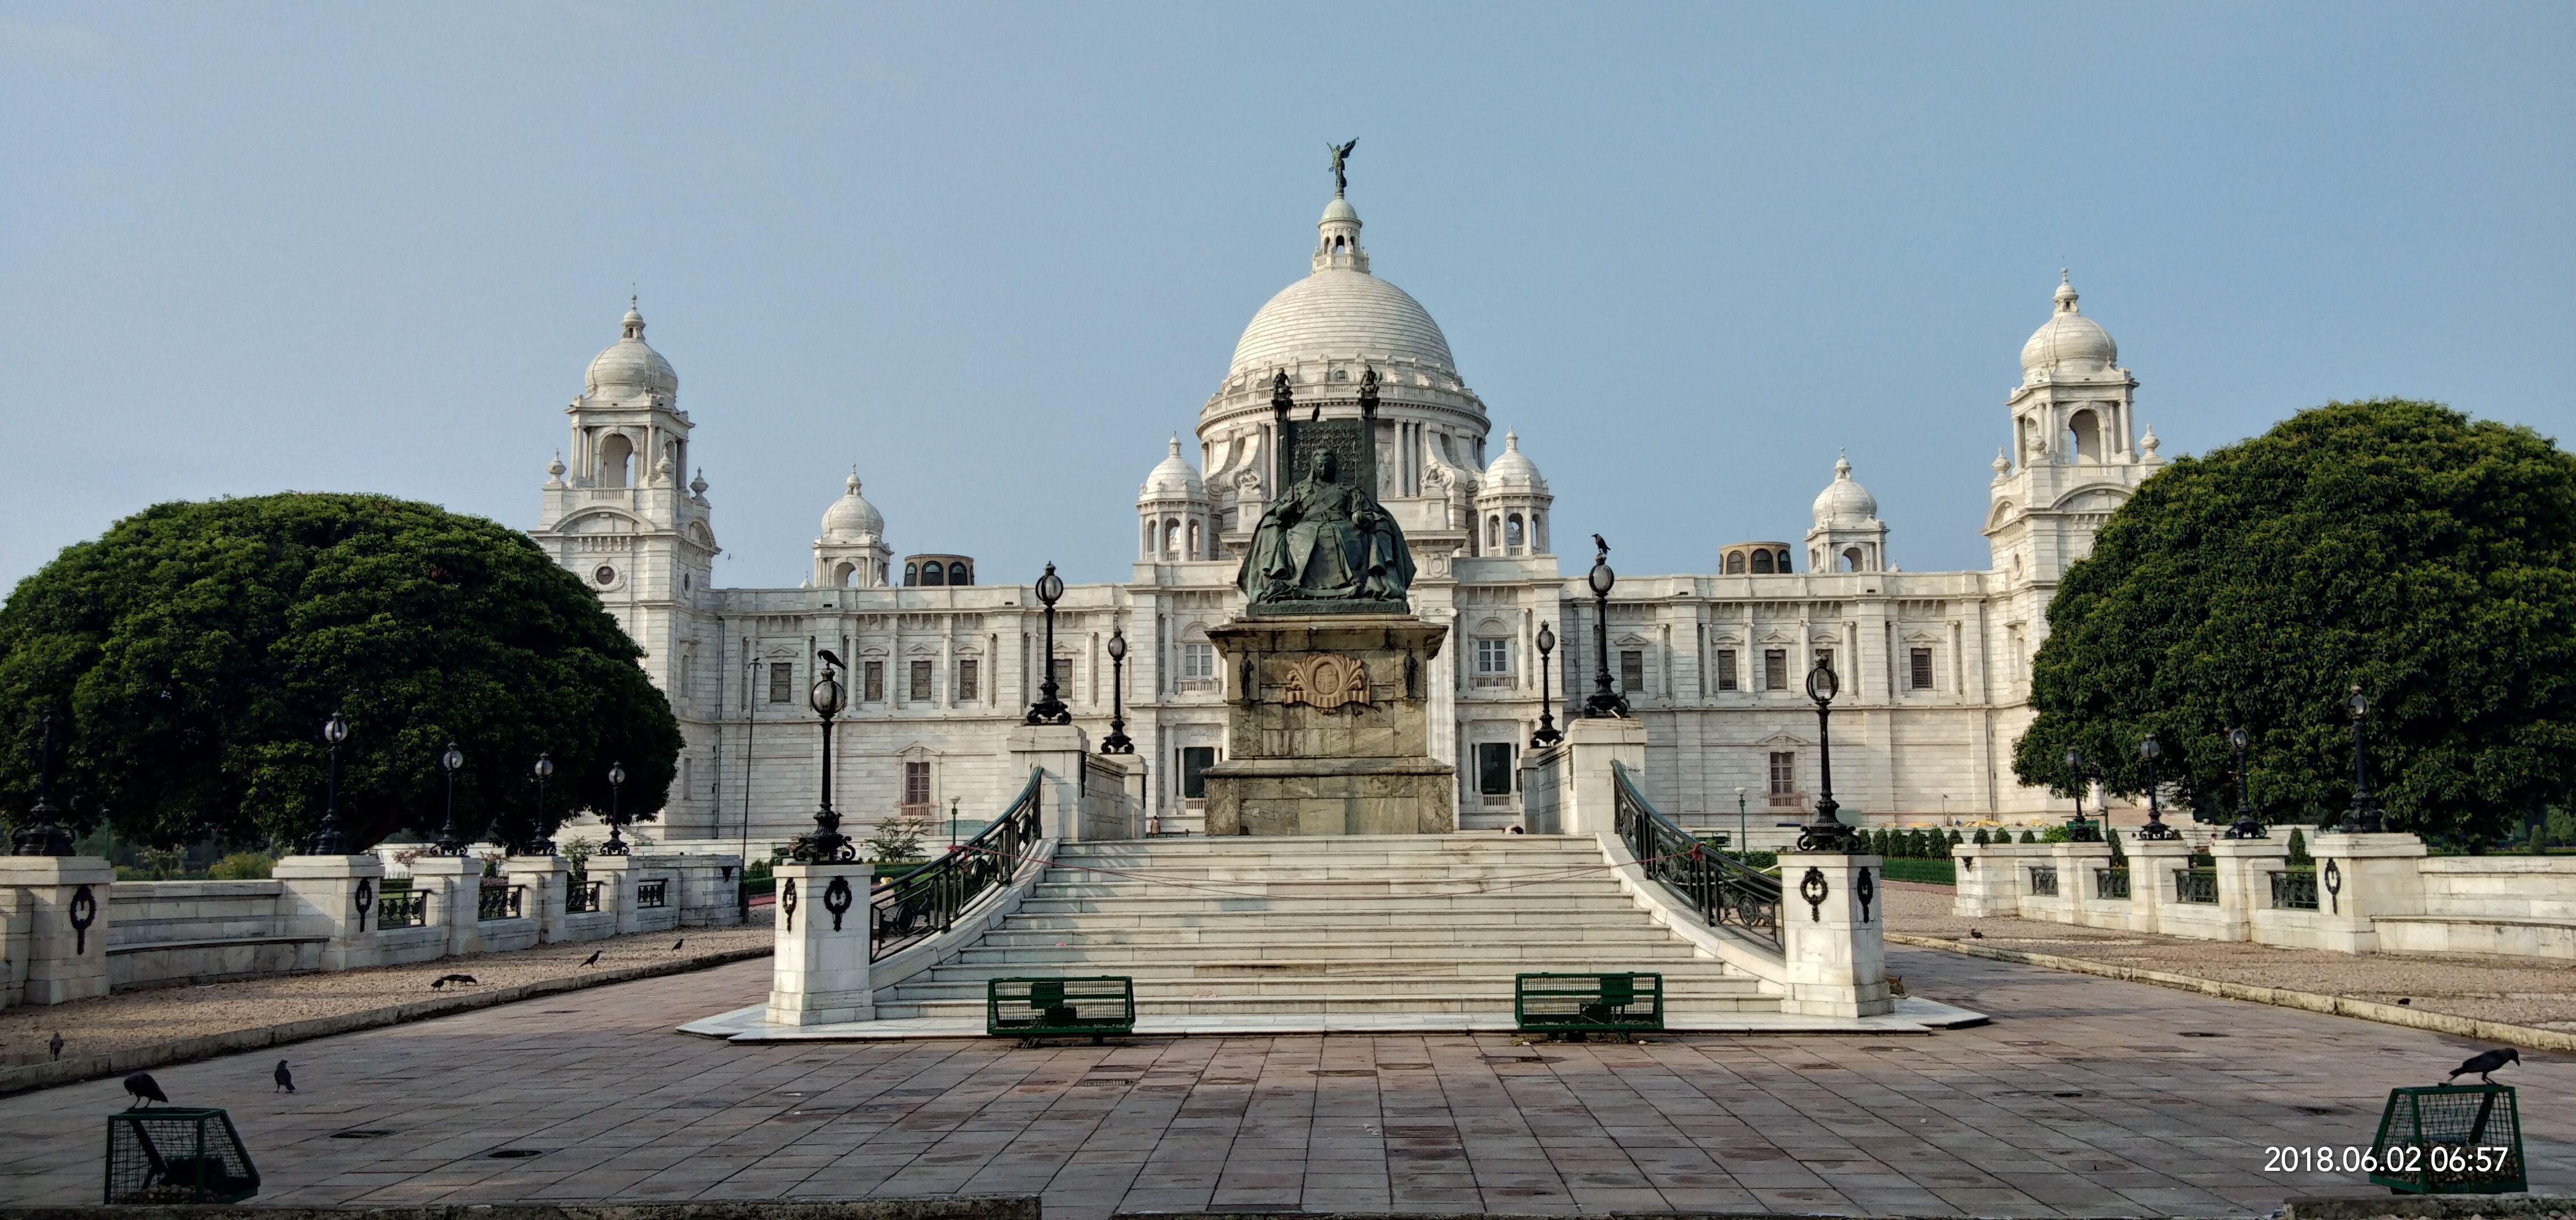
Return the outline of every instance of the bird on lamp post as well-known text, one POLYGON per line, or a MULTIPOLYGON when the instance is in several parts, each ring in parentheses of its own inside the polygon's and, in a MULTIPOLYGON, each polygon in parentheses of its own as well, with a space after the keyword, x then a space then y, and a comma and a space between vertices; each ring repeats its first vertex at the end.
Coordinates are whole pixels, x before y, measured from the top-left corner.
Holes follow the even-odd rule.
POLYGON ((1556 643, 1556 637, 1549 622, 1541 621, 1537 632, 1536 642, 1542 679, 1542 703, 1539 727, 1530 740, 1531 749, 1543 749, 1563 741, 1563 734, 1555 725, 1552 709, 1552 665, 1550 659, 1556 643))
POLYGON ((1839 681, 1830 664, 1820 656, 1806 677, 1806 692, 1816 706, 1819 719, 1820 777, 1821 794, 1815 808, 1815 819, 1803 829, 1796 850, 1803 852, 1846 853, 1852 850, 1853 829, 1841 823, 1838 817, 1839 806, 1832 796, 1831 781, 1829 721, 1830 704, 1839 692, 1839 681))
POLYGON ((2162 753, 2161 744, 2151 731, 2138 744, 2138 755, 2144 761, 2147 771, 2147 794, 2149 802, 2149 821, 2137 831, 2137 838, 2143 841, 2167 841, 2181 838, 2180 833, 2162 822, 2157 777, 2157 763, 2162 753))
POLYGON ((1042 656, 1044 672, 1039 699, 1031 705, 1024 722, 1031 725, 1063 725, 1072 723, 1071 711, 1059 697, 1059 685, 1056 679, 1054 648, 1055 608, 1064 591, 1064 582, 1056 573, 1055 565, 1049 562, 1035 586, 1035 592, 1044 608, 1044 649, 1042 656))
POLYGON ((1111 731, 1101 744, 1102 754, 1135 754, 1135 745, 1124 731, 1125 723, 1123 716, 1123 660, 1128 652, 1128 645, 1123 635, 1123 627, 1115 627, 1105 649, 1113 663, 1113 714, 1111 720, 1111 731))
POLYGON ((1607 620, 1607 599, 1616 582, 1615 573, 1606 560, 1608 545, 1596 532, 1596 561, 1587 574, 1587 582, 1596 600, 1595 628, 1597 669, 1595 690, 1586 703, 1584 718, 1627 718, 1631 713, 1630 705, 1623 694, 1615 689, 1608 669, 1606 624, 1607 620))

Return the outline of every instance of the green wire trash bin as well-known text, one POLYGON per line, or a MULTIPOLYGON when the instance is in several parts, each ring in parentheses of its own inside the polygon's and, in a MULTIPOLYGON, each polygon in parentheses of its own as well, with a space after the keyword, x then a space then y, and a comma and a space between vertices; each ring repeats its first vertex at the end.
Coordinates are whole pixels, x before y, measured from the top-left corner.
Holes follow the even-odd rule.
POLYGON ((157 1107, 111 1113, 108 1117, 104 1202, 110 1205, 153 1204, 231 1204, 256 1195, 261 1179, 226 1111, 219 1109, 157 1107))
POLYGON ((2391 1089, 2371 1154, 2369 1180, 2398 1194, 2495 1194, 2527 1191, 2526 1169, 2515 1090, 2509 1086, 2484 1084, 2391 1089))

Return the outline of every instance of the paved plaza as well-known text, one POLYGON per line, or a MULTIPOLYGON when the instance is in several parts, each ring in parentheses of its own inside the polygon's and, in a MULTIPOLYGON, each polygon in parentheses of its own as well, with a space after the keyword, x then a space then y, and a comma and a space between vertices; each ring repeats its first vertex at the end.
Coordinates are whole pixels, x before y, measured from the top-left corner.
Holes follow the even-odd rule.
MULTIPOLYGON (((753 1001, 767 984, 767 962, 748 962, 156 1071, 174 1101, 228 1107, 261 1164, 264 1204, 402 1204, 605 1199, 648 1201, 1041 1192, 1050 1215, 1095 1220, 1115 1212, 1262 1209, 1537 1212, 1686 1210, 1947 1215, 2262 1215, 2293 1194, 2360 1186, 2346 1176, 2264 1173, 2266 1146, 2367 1144, 2387 1087, 2433 1082, 2477 1046, 2439 1035, 1929 951, 1892 950, 1890 965, 1917 993, 1998 1015, 1992 1026, 1915 1036, 1708 1036, 1627 1044, 1518 1045, 1507 1035, 1183 1038, 1033 1050, 986 1040, 744 1047, 671 1032, 681 1022, 753 1001), (294 1062, 300 1093, 273 1094, 268 1073, 280 1053, 294 1062)), ((103 1113, 124 1104, 114 1080, 0 1098, 0 1203, 95 1203, 103 1113)), ((2576 1188, 2576 1060, 2531 1054, 2502 1078, 2520 1086, 2535 1190, 2576 1188)))

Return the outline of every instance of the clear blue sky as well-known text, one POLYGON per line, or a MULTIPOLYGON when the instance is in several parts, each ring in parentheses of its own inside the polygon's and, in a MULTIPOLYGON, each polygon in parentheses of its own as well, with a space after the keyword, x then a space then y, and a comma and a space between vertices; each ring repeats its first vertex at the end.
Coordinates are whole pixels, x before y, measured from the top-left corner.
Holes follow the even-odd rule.
POLYGON ((0 17, 0 404, 10 428, 0 588, 149 502, 292 489, 382 490, 526 526, 586 361, 611 339, 632 285, 693 417, 732 585, 793 585, 845 468, 857 461, 897 549, 974 553, 987 580, 1029 579, 1050 558, 1079 581, 1125 578, 1137 484, 1217 384, 1241 325, 1304 267, 1328 184, 1322 145, 1357 136, 1352 189, 1379 272, 1414 293, 1444 326, 1465 376, 1553 482, 1561 540, 1609 534, 1627 573, 1710 570, 1718 542, 1801 535, 1839 447, 1878 497, 1896 562, 1913 571, 1985 565, 1978 527, 2020 343, 2044 318, 2061 264, 2118 342, 2167 455, 2217 446, 2328 398, 2417 395, 2566 437, 2576 405, 2576 5, 1667 5, 629 5, 536 3, 9 6, 0 17))

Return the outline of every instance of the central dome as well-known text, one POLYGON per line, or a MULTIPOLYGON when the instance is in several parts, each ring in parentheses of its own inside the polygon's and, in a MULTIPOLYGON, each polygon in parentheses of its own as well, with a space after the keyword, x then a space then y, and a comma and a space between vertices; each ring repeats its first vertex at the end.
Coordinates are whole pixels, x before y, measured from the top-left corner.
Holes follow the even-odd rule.
POLYGON ((1286 287, 1261 308, 1241 335, 1228 374, 1265 372, 1305 360, 1363 357, 1397 361, 1410 360, 1454 374, 1456 368, 1444 334, 1424 308, 1402 289, 1365 271, 1329 267, 1286 287))

